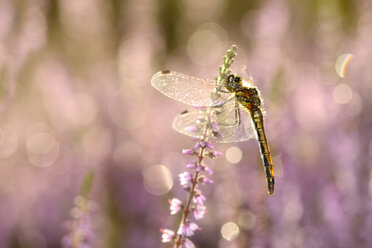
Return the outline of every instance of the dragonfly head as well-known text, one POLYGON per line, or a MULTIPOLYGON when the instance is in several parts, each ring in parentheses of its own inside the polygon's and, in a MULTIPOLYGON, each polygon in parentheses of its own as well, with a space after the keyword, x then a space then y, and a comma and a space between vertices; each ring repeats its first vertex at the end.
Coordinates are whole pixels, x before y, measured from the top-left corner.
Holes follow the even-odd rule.
POLYGON ((225 86, 230 92, 235 92, 236 90, 237 89, 242 86, 242 80, 240 76, 238 75, 230 74, 227 78, 225 86))

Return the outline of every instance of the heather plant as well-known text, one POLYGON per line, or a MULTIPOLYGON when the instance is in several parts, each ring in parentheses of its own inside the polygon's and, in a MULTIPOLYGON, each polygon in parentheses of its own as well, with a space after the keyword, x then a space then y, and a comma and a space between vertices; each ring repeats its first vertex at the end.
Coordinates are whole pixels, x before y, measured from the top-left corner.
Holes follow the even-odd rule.
MULTIPOLYGON (((213 109, 210 105, 206 111, 206 120, 200 135, 192 149, 183 149, 182 154, 196 158, 185 166, 187 170, 179 175, 180 183, 182 187, 188 194, 185 203, 177 198, 169 199, 171 215, 181 214, 181 216, 177 231, 166 229, 161 229, 162 235, 162 242, 166 243, 173 242, 175 248, 183 247, 188 248, 195 247, 190 238, 196 231, 201 229, 195 222, 203 217, 207 211, 205 204, 206 198, 199 187, 200 185, 211 184, 214 182, 206 176, 213 174, 213 170, 205 164, 206 158, 213 159, 221 155, 221 152, 215 151, 213 146, 209 139, 210 137, 218 135, 219 128, 216 122, 211 119, 213 109), (194 221, 190 216, 192 214, 194 221)), ((223 65, 219 67, 219 75, 215 78, 216 82, 216 86, 220 85, 227 77, 232 72, 228 69, 234 61, 236 54, 236 47, 234 44, 227 52, 223 60, 223 65)), ((216 97, 216 91, 210 97, 216 97)), ((190 126, 189 129, 196 129, 196 127, 190 126)), ((201 108, 199 105, 195 107, 201 108)))
POLYGON ((91 216, 94 211, 94 203, 89 200, 89 193, 90 193, 93 181, 93 172, 88 172, 85 177, 82 185, 80 194, 74 197, 74 207, 70 210, 71 219, 66 222, 65 225, 67 228, 68 232, 63 238, 61 242, 64 248, 87 248, 91 247, 90 244, 93 237, 92 226, 92 221, 91 216))

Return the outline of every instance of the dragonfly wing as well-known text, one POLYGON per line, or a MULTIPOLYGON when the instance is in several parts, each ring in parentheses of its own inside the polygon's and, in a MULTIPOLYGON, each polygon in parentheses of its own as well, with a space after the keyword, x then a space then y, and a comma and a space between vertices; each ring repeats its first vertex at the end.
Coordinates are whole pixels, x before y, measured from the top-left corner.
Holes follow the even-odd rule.
POLYGON ((173 129, 177 131, 182 134, 189 136, 198 138, 201 137, 207 117, 206 112, 203 110, 195 110, 197 109, 190 111, 185 111, 177 116, 176 117, 173 121, 172 125, 173 129))
MULTIPOLYGON (((216 121, 219 127, 218 132, 218 136, 214 137, 217 142, 224 143, 238 142, 245 141, 255 136, 255 133, 252 124, 250 114, 240 108, 237 109, 240 113, 240 123, 238 123, 235 107, 237 106, 234 101, 226 103, 223 107, 216 108, 212 111, 211 120, 216 121)), ((185 135, 199 138, 203 131, 207 118, 207 114, 206 110, 196 110, 186 111, 176 117, 173 122, 173 128, 177 131, 185 135)))
POLYGON ((219 127, 220 137, 216 137, 216 141, 221 143, 240 142, 250 139, 255 136, 255 130, 252 124, 252 119, 250 113, 246 110, 238 103, 234 101, 232 101, 225 104, 222 109, 220 113, 217 110, 216 117, 216 121, 219 127))
POLYGON ((151 85, 165 95, 169 97, 189 105, 206 106, 210 106, 213 102, 211 98, 211 92, 213 92, 216 86, 214 81, 197 78, 180 73, 172 71, 160 71, 153 76, 151 80, 151 85))

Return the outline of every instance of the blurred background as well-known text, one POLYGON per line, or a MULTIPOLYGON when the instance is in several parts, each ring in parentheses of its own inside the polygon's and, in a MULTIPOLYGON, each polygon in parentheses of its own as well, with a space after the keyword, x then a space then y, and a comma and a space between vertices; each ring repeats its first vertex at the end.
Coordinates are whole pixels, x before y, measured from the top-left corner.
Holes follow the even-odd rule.
POLYGON ((202 228, 192 239, 196 246, 204 248, 319 247, 372 247, 372 97, 372 2, 367 0, 298 1, 288 0, 241 1, 235 0, 156 0, 45 0, 23 1, 0 0, 0 247, 29 248, 61 247, 61 240, 67 233, 64 223, 71 218, 70 213, 87 171, 95 172, 90 197, 97 209, 91 218, 91 247, 127 247, 131 248, 170 247, 161 243, 159 228, 176 229, 178 217, 170 216, 168 199, 174 197, 185 199, 186 195, 179 185, 178 177, 189 159, 181 154, 182 149, 193 147, 193 140, 171 130, 172 119, 188 107, 162 95, 149 85, 151 76, 159 70, 170 69, 202 78, 214 79, 225 52, 233 43, 238 46, 238 55, 232 68, 237 73, 245 66, 262 92, 266 110, 266 130, 273 155, 276 175, 276 190, 274 196, 268 197, 257 142, 253 139, 244 143, 215 145, 224 155, 209 164, 215 170, 214 185, 201 187, 207 198, 208 214, 198 223, 202 228))

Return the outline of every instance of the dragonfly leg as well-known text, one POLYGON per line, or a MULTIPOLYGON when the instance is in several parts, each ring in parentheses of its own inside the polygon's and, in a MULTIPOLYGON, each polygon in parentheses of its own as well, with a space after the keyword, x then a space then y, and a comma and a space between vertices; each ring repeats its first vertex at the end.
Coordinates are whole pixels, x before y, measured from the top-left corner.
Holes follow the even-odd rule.
POLYGON ((237 102, 235 102, 235 112, 236 122, 236 126, 240 125, 241 124, 240 113, 240 109, 237 102))
POLYGON ((230 91, 226 90, 219 89, 218 91, 224 93, 232 93, 230 91))
POLYGON ((231 95, 228 99, 222 102, 217 102, 217 103, 212 105, 211 107, 214 108, 222 107, 223 106, 227 103, 234 99, 235 97, 235 95, 231 95))
POLYGON ((226 94, 231 94, 231 92, 226 90, 221 89, 216 86, 215 90, 212 92, 211 93, 211 98, 215 100, 217 100, 221 97, 221 93, 226 94))

